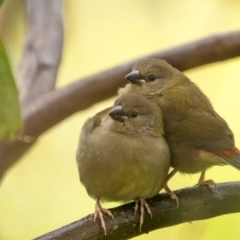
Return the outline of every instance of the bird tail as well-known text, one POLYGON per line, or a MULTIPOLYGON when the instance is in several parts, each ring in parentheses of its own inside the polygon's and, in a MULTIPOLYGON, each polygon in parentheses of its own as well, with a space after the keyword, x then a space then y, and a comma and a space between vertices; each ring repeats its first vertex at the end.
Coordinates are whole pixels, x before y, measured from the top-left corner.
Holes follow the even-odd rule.
POLYGON ((215 154, 221 158, 225 163, 230 165, 234 167, 239 170, 240 170, 240 150, 235 147, 231 148, 230 148, 219 150, 212 150, 211 152, 215 154))

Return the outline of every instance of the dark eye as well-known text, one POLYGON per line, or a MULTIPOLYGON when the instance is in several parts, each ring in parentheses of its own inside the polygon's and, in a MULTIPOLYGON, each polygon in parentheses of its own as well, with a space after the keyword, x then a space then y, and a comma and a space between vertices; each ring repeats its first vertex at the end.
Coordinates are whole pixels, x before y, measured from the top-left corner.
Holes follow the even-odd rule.
POLYGON ((138 113, 136 112, 131 112, 131 114, 130 114, 132 118, 136 118, 138 115, 138 113))
POLYGON ((148 79, 151 81, 154 81, 156 78, 156 76, 154 75, 149 75, 148 79))

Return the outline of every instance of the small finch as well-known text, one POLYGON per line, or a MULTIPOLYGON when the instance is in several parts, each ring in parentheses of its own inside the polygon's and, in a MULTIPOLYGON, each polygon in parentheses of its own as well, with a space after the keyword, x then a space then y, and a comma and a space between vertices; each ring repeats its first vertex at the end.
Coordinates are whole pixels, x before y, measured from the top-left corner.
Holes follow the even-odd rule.
POLYGON ((106 214, 113 218, 112 213, 101 206, 101 201, 106 201, 127 202, 135 199, 135 213, 140 203, 140 232, 143 223, 144 207, 151 216, 151 211, 145 199, 150 198, 158 194, 164 186, 170 165, 170 155, 169 148, 164 137, 164 129, 161 110, 157 104, 141 95, 132 93, 120 96, 115 102, 113 107, 104 110, 86 121, 82 129, 78 146, 77 155, 77 161, 80 178, 80 180, 85 187, 88 194, 96 200, 94 219, 99 217, 106 236, 106 227, 103 215, 106 214))
POLYGON ((174 169, 169 175, 166 182, 177 172, 188 173, 190 174, 200 172, 202 173, 197 184, 202 185, 215 184, 213 180, 205 180, 205 173, 207 169, 215 165, 223 165, 228 164, 240 170, 240 152, 235 146, 233 134, 225 120, 216 113, 209 100, 205 94, 186 76, 181 72, 173 67, 165 61, 160 59, 143 59, 134 65, 132 71, 125 77, 130 83, 123 88, 119 90, 119 94, 128 93, 137 93, 145 96, 159 105, 163 113, 163 117, 165 133, 165 137, 170 149, 171 155, 171 165, 174 169))

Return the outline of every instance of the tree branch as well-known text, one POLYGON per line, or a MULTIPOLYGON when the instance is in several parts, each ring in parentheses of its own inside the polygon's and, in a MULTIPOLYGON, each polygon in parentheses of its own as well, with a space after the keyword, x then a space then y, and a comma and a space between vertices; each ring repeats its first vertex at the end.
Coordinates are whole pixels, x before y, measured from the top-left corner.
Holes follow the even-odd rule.
POLYGON ((26 11, 28 30, 24 52, 18 76, 18 81, 21 101, 23 106, 27 105, 37 98, 54 89, 55 85, 57 72, 61 57, 63 41, 63 31, 62 8, 62 0, 54 0, 50 1, 46 0, 26 0, 26 11))
MULTIPOLYGON (((23 57, 18 76, 18 82, 21 100, 23 109, 28 109, 27 106, 31 109, 35 105, 32 101, 54 89, 56 80, 56 77, 61 58, 62 47, 63 43, 63 31, 62 8, 62 0, 54 0, 50 1, 46 0, 26 0, 26 9, 28 30, 23 57)), ((9 143, 1 142, 0 140, 0 179, 1 179, 6 169, 19 159, 22 154, 34 143, 28 144, 20 142, 9 143)), ((27 130, 29 124, 26 120, 26 116, 23 111, 24 124, 27 130)))
MULTIPOLYGON (((37 137, 50 128, 71 115, 76 112, 85 109, 98 102, 115 95, 118 87, 123 86, 126 82, 124 76, 130 71, 132 66, 137 61, 135 60, 111 69, 77 81, 57 91, 52 91, 37 99, 23 111, 23 116, 25 125, 24 134, 37 137)), ((221 61, 240 56, 240 31, 218 35, 210 37, 178 47, 149 55, 148 57, 156 57, 165 59, 174 66, 181 70, 186 70, 195 67, 214 62, 221 61)), ((0 142, 0 180, 5 171, 21 157, 32 145, 20 142, 8 143, 0 142)))
POLYGON ((176 205, 174 201, 166 194, 162 194, 149 200, 148 201, 150 207, 153 215, 152 219, 145 214, 144 222, 141 234, 139 231, 139 214, 133 215, 134 209, 134 204, 132 203, 111 209, 114 216, 114 221, 107 217, 105 218, 107 229, 107 236, 104 236, 103 231, 100 226, 99 219, 94 224, 92 215, 87 216, 82 219, 39 237, 35 240, 75 240, 79 239, 84 240, 90 239, 95 240, 120 240, 132 238, 149 232, 154 230, 192 221, 207 219, 226 214, 240 212, 240 182, 225 183, 217 184, 217 190, 213 187, 202 186, 182 189, 175 192, 179 199, 180 203, 178 208, 175 207, 176 205))

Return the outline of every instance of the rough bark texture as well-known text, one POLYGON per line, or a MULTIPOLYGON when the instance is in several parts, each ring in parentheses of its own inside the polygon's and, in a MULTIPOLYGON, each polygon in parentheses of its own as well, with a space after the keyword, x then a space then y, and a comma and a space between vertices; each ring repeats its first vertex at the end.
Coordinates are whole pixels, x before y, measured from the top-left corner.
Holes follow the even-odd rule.
MULTIPOLYGON (((141 235, 157 229, 168 227, 187 222, 212 218, 226 214, 240 212, 240 182, 233 182, 231 183, 225 183, 217 184, 217 190, 213 187, 202 186, 182 189, 175 192, 179 199, 179 206, 177 209, 175 202, 166 194, 162 194, 148 200, 153 216, 151 219, 146 213, 141 234, 139 231, 139 214, 133 215, 134 209, 134 204, 132 203, 120 206, 111 210, 115 218, 113 222, 109 217, 105 217, 107 229, 107 236, 105 236, 98 220, 94 224, 92 215, 87 216, 84 218, 35 239, 38 240, 80 240, 122 240, 127 239, 141 235)), ((151 232, 149 236, 151 240, 151 232)), ((190 223, 188 228, 191 228, 190 223)))
POLYGON ((56 79, 58 68, 61 58, 63 39, 63 30, 62 7, 62 0, 26 0, 26 17, 28 28, 23 56, 18 76, 18 81, 22 106, 25 107, 34 100, 55 88, 56 79))

